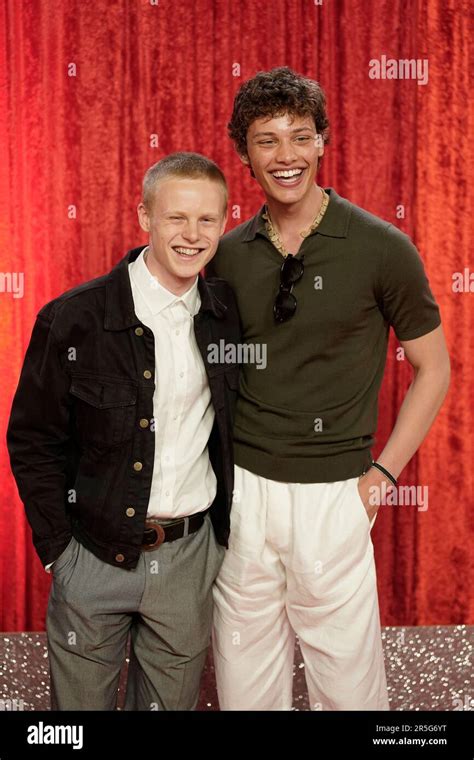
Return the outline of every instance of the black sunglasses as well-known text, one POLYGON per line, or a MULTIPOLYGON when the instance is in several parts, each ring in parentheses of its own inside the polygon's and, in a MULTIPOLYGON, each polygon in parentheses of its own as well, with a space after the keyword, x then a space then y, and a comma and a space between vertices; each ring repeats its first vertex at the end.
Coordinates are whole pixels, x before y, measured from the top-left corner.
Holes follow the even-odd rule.
POLYGON ((297 305, 296 299, 292 292, 294 284, 300 280, 304 272, 303 256, 299 259, 295 258, 292 254, 288 254, 284 260, 280 269, 280 284, 273 309, 274 317, 276 322, 282 323, 288 320, 294 315, 297 305))

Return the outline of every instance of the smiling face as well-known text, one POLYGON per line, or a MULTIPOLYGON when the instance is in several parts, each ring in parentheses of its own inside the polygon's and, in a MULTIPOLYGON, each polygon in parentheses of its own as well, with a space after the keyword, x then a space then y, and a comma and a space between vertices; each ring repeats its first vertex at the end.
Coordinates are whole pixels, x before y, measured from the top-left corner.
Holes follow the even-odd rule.
POLYGON ((224 232, 227 216, 224 191, 219 182, 206 178, 190 178, 175 176, 167 176, 157 182, 151 206, 147 207, 142 201, 138 207, 139 222, 143 230, 149 233, 149 252, 147 263, 152 274, 157 276, 160 283, 173 293, 182 294, 191 287, 198 273, 214 257, 220 237, 224 232))
POLYGON ((252 122, 247 133, 247 156, 241 156, 241 160, 252 168, 256 179, 267 197, 284 204, 298 203, 312 192, 317 171, 319 157, 323 155, 324 149, 322 142, 316 132, 314 121, 311 116, 293 116, 286 114, 272 118, 266 117, 259 118, 252 122))

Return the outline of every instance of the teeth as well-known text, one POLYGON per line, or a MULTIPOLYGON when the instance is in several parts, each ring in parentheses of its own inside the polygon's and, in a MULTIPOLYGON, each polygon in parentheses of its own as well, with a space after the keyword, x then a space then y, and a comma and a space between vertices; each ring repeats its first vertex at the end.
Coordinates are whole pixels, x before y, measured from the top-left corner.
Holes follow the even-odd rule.
POLYGON ((184 254, 190 256, 198 255, 200 252, 200 250, 193 249, 189 248, 181 247, 176 247, 173 249, 179 253, 184 254))
POLYGON ((302 169, 292 169, 294 170, 289 170, 277 171, 272 173, 274 177, 288 178, 300 175, 302 173, 302 169))

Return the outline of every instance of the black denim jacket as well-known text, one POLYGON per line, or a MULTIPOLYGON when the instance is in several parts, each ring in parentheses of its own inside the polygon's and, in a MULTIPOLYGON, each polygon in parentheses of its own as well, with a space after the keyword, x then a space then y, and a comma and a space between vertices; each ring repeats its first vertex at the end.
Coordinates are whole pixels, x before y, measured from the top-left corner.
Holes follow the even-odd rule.
MULTIPOLYGON (((143 246, 132 250, 108 273, 62 294, 44 306, 38 313, 12 406, 7 435, 11 465, 32 531, 35 548, 44 565, 58 558, 73 535, 101 559, 113 565, 134 569, 138 562, 153 474, 155 437, 149 426, 153 416, 155 357, 153 332, 136 317, 127 265, 140 254, 143 246)), ((206 280, 199 275, 200 311, 194 318, 195 335, 208 377, 215 418, 208 444, 210 458, 217 480, 217 492, 210 514, 218 542, 228 547, 233 484, 232 424, 239 380, 239 365, 208 362, 208 345, 240 342, 240 322, 233 292, 224 280, 213 278, 206 280)))

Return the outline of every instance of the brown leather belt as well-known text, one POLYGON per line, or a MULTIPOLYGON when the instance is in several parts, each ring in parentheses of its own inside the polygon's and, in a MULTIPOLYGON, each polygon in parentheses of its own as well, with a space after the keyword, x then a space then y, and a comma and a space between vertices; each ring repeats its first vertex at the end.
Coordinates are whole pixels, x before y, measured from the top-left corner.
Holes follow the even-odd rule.
POLYGON ((146 519, 141 548, 142 551, 149 551, 158 548, 162 543, 177 540, 185 535, 186 519, 189 520, 189 523, 187 535, 194 533, 203 525, 205 516, 209 510, 207 510, 191 515, 188 518, 182 518, 166 525, 162 525, 152 518, 146 519))

